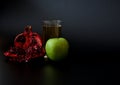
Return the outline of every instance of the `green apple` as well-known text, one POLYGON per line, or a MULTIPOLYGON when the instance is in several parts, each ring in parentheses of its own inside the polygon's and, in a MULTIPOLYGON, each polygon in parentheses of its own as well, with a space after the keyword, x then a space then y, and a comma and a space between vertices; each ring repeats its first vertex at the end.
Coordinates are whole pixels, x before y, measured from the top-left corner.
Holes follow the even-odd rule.
POLYGON ((54 61, 58 61, 63 59, 66 58, 67 55, 69 50, 69 45, 68 41, 64 38, 60 37, 62 38, 50 38, 46 43, 45 47, 46 53, 49 59, 53 60, 54 61))

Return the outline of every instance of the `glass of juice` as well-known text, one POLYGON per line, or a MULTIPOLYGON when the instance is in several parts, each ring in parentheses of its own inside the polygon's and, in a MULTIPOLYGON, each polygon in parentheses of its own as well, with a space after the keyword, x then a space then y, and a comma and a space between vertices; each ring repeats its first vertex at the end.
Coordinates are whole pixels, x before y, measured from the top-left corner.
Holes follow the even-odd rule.
POLYGON ((61 24, 61 20, 45 20, 43 21, 42 30, 42 36, 43 42, 43 46, 45 46, 47 40, 51 38, 56 38, 61 37, 62 32, 61 34, 62 27, 61 24))

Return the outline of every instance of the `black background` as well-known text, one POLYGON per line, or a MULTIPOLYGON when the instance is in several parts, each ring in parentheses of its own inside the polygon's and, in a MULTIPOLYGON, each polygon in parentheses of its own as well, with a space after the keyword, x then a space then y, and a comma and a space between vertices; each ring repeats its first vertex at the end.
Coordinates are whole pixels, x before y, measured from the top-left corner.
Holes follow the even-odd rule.
POLYGON ((23 84, 30 85, 44 84, 49 85, 68 85, 73 85, 80 84, 84 85, 109 84, 113 84, 119 79, 117 79, 119 75, 119 71, 120 41, 120 1, 118 0, 1 0, 0 3, 0 47, 1 51, 0 68, 0 85, 14 85, 18 84, 23 85, 23 84), (25 25, 31 25, 34 32, 41 34, 42 30, 42 20, 49 20, 53 19, 58 19, 62 20, 62 36, 68 40, 70 44, 70 50, 68 58, 66 61, 57 63, 49 62, 34 62, 26 64, 14 64, 6 62, 3 53, 10 45, 12 45, 14 39, 17 34, 23 32, 25 25))

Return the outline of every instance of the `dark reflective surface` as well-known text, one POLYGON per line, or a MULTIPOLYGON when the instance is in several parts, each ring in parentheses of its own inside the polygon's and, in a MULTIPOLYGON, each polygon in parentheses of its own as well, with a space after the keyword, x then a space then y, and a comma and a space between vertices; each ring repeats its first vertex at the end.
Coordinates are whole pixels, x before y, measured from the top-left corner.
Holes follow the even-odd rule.
MULTIPOLYGON (((84 59, 78 62, 78 60, 75 61, 75 59, 73 60, 67 59, 66 61, 60 62, 46 61, 38 59, 27 63, 14 63, 6 61, 6 59, 1 53, 0 55, 1 59, 0 60, 0 85, 74 85, 78 84, 87 85, 97 85, 99 84, 104 85, 113 84, 117 83, 119 76, 119 71, 120 64, 119 62, 107 61, 96 62, 95 63, 96 59, 92 60, 93 59, 89 59, 89 62, 84 60, 84 59)), ((87 58, 86 60, 88 60, 87 58)))

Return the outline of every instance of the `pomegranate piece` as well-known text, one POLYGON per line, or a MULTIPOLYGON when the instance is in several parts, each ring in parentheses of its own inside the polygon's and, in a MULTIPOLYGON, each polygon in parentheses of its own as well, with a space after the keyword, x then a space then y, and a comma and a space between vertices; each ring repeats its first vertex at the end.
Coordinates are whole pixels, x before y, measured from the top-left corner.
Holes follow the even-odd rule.
POLYGON ((9 60, 12 61, 23 62, 27 62, 33 58, 42 57, 45 55, 45 51, 42 45, 42 40, 39 34, 34 32, 32 32, 32 27, 30 26, 26 26, 24 32, 20 34, 17 35, 14 40, 14 46, 9 49, 9 50, 4 53, 5 56, 9 57, 9 60))

